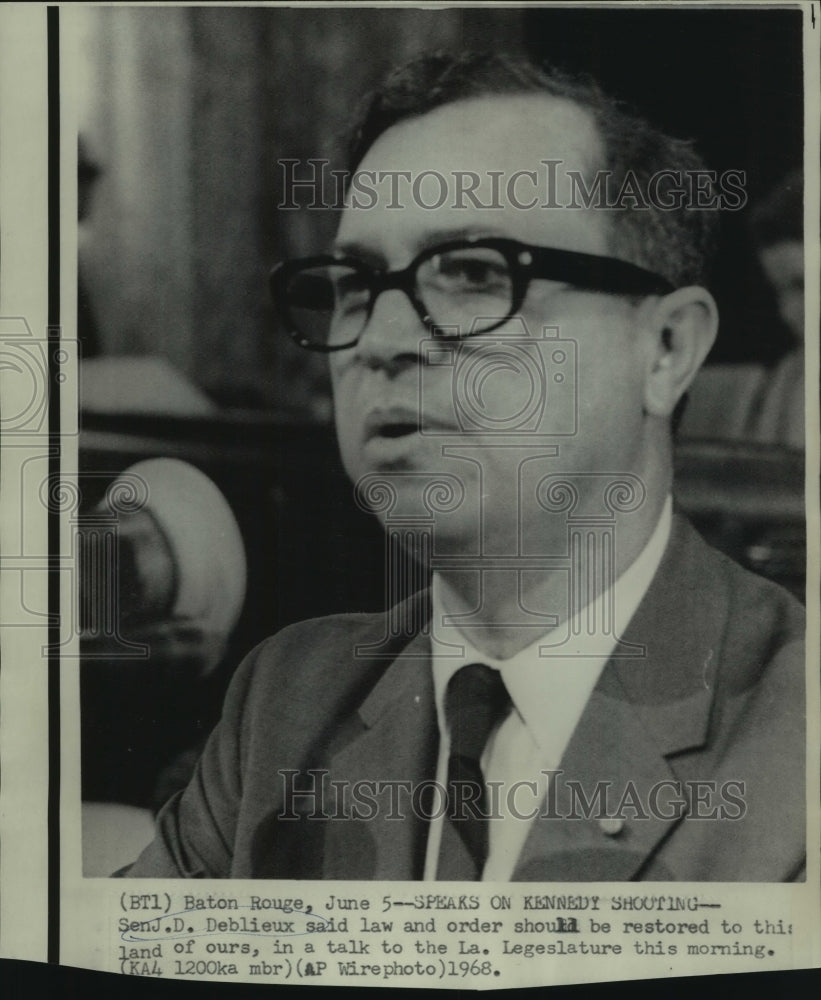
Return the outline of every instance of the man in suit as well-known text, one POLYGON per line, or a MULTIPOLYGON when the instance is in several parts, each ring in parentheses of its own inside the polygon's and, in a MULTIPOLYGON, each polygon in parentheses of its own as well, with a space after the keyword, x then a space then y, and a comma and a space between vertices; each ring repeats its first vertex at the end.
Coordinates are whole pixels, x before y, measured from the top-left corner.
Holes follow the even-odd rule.
POLYGON ((779 315, 794 340, 786 352, 766 375, 764 383, 752 401, 745 430, 755 441, 780 443, 796 448, 804 448, 804 309, 803 172, 799 169, 790 172, 752 214, 752 233, 757 245, 758 259, 774 293, 779 315))
POLYGON ((797 601, 710 550, 672 506, 672 424, 717 331, 716 306, 702 283, 719 199, 705 185, 703 165, 689 146, 660 134, 589 86, 498 56, 428 57, 399 70, 374 97, 354 134, 348 194, 333 254, 282 265, 272 278, 275 297, 290 332, 301 345, 329 353, 341 454, 360 500, 380 516, 388 537, 387 589, 420 561, 432 569, 432 584, 383 615, 341 616, 295 625, 263 644, 240 666, 191 785, 160 812, 156 839, 129 871, 129 875, 494 880, 787 880, 800 877, 804 849, 803 620, 797 601))

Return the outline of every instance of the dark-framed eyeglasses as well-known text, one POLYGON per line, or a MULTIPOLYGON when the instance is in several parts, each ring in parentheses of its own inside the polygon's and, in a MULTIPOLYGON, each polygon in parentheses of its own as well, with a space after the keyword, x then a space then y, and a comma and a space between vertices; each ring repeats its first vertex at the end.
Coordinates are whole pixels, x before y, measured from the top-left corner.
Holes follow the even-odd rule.
POLYGON ((482 237, 444 243, 420 253, 406 268, 398 271, 378 271, 356 258, 332 254, 293 260, 276 265, 270 276, 270 287, 276 309, 290 335, 301 347, 326 353, 355 346, 371 317, 378 295, 393 288, 405 293, 426 329, 457 337, 489 332, 501 326, 520 310, 532 279, 548 279, 588 291, 619 295, 664 295, 675 289, 664 277, 620 259, 522 243, 511 239, 482 237))

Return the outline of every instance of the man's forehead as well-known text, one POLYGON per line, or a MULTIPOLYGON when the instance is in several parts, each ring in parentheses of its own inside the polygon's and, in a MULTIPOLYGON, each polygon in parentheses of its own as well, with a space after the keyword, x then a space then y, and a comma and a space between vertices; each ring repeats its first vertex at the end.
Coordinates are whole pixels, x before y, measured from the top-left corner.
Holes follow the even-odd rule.
MULTIPOLYGON (((369 161, 378 158, 385 161, 398 157, 408 161, 415 156, 420 160, 434 157, 439 161, 456 157, 463 152, 474 153, 510 165, 509 160, 544 153, 549 146, 557 153, 565 153, 577 168, 586 170, 597 155, 600 145, 591 112, 571 100, 546 94, 507 94, 467 98, 435 108, 427 113, 400 121, 378 137, 365 155, 361 167, 367 170, 369 161), (449 139, 445 145, 436 145, 437 140, 449 139)), ((394 163, 392 167, 399 168, 402 164, 394 163)))
POLYGON ((537 197, 540 206, 550 201, 565 206, 570 200, 570 173, 589 176, 603 160, 602 145, 591 113, 570 100, 538 94, 488 96, 465 99, 397 123, 380 136, 368 150, 357 170, 362 183, 352 182, 337 241, 342 246, 379 246, 391 237, 429 242, 429 232, 486 231, 544 243, 538 232, 546 225, 556 232, 557 245, 575 246, 575 232, 601 227, 602 219, 580 218, 587 213, 576 209, 529 212, 523 207, 537 197))

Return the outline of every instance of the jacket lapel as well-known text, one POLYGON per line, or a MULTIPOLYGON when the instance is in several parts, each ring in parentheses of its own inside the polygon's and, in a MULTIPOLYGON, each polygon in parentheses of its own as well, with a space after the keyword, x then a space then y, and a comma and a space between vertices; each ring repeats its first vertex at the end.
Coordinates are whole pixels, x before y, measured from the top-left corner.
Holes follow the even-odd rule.
POLYGON ((428 637, 419 633, 384 672, 331 752, 328 781, 342 781, 346 790, 345 818, 327 823, 322 877, 328 879, 382 879, 405 880, 422 878, 427 825, 414 817, 410 791, 434 776, 438 739, 428 637))
MULTIPOLYGON (((624 640, 645 646, 643 658, 609 660, 564 754, 546 813, 534 821, 513 876, 513 881, 622 881, 640 878, 666 837, 682 819, 682 796, 675 769, 675 755, 704 746, 707 736, 727 603, 726 592, 717 601, 715 585, 708 600, 704 595, 702 541, 686 523, 677 517, 667 552, 648 592, 625 633, 624 640)), ((674 878, 655 857, 653 879, 674 878)))

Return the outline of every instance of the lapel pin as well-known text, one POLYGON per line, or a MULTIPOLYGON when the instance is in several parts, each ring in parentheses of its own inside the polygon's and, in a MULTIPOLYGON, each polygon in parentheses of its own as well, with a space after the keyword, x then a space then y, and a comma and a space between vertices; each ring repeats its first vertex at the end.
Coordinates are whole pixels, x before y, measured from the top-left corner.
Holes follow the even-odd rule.
POLYGON ((610 837, 616 837, 621 833, 624 827, 624 819, 617 817, 606 817, 599 820, 599 827, 603 834, 610 837))

